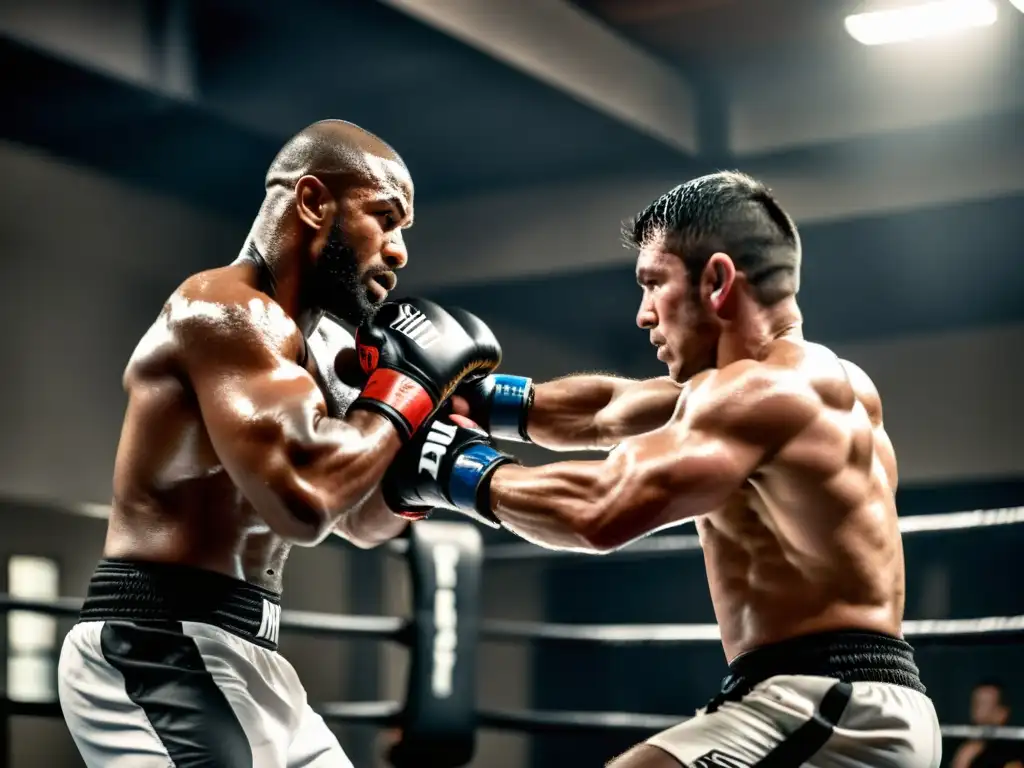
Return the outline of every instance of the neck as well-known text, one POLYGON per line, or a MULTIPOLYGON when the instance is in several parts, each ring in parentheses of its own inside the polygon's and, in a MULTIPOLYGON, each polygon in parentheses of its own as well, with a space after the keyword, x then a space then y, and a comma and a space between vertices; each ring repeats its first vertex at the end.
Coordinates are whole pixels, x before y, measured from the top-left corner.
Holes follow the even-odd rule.
POLYGON ((764 307, 752 302, 744 302, 736 316, 722 333, 718 344, 717 359, 719 368, 742 359, 762 360, 767 356, 769 345, 782 338, 799 340, 803 338, 802 327, 803 317, 794 297, 789 297, 770 307, 764 307))
POLYGON ((268 195, 251 228, 242 250, 243 255, 250 243, 254 244, 273 275, 275 287, 274 301, 296 322, 302 332, 307 336, 313 331, 323 315, 323 311, 305 306, 302 290, 302 251, 309 246, 299 234, 300 229, 295 221, 294 206, 274 196, 268 195))

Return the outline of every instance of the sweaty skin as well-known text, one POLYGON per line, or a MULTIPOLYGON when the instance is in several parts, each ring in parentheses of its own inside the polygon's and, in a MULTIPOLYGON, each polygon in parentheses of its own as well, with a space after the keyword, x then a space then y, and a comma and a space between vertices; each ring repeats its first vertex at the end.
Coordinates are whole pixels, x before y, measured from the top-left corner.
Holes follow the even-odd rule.
POLYGON ((647 432, 662 426, 672 417, 682 391, 681 385, 666 377, 638 381, 603 375, 583 374, 538 384, 535 388, 534 400, 530 410, 528 430, 532 442, 546 449, 556 451, 609 450, 625 438, 647 432))
MULTIPOLYGON (((883 426, 880 397, 866 374, 823 347, 804 341, 795 331, 769 342, 757 360, 746 359, 698 375, 681 387, 668 381, 604 383, 606 399, 592 397, 589 424, 583 401, 577 401, 576 427, 557 447, 572 448, 617 444, 604 461, 562 462, 539 467, 501 466, 491 484, 492 508, 506 527, 537 544, 594 552, 608 552, 650 533, 694 519, 703 548, 711 594, 728 660, 757 647, 814 632, 859 628, 900 636, 904 604, 904 560, 894 501, 897 478, 895 454, 883 426), (650 406, 645 423, 618 399, 630 390, 650 406), (647 432, 639 429, 662 415, 675 386, 674 411, 664 425, 647 432)), ((551 385, 539 385, 529 423, 530 434, 549 440, 566 422, 547 417, 546 398, 559 395, 551 385)))
POLYGON ((257 289, 257 268, 248 262, 241 262, 191 277, 173 294, 134 352, 123 377, 129 400, 116 459, 113 503, 103 556, 189 565, 226 574, 280 592, 282 567, 292 545, 314 546, 334 530, 360 546, 373 546, 400 533, 405 524, 385 507, 378 488, 380 478, 401 444, 393 425, 383 417, 361 410, 344 419, 328 418, 326 401, 312 374, 312 359, 302 368, 306 346, 299 328, 278 304, 257 289))

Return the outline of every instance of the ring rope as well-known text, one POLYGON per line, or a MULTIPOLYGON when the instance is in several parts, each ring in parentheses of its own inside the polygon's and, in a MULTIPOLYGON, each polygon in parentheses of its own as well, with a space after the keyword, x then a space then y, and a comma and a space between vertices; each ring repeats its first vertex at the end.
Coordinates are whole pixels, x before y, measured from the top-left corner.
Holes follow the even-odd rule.
MULTIPOLYGON (((281 629, 310 635, 325 634, 334 637, 356 637, 394 640, 398 642, 405 642, 410 620, 401 617, 381 616, 354 616, 291 610, 282 610, 280 624, 281 629)), ((45 601, 16 598, 6 594, 0 594, 0 613, 12 611, 22 611, 66 618, 77 618, 83 602, 80 598, 63 597, 45 601)))
POLYGON ((404 708, 403 703, 392 701, 369 701, 365 702, 338 702, 316 705, 312 708, 325 719, 338 722, 349 722, 368 723, 383 726, 392 726, 399 725, 404 708))
MULTIPOLYGON (((624 730, 655 733, 677 725, 689 718, 679 716, 618 712, 527 711, 481 709, 476 713, 480 727, 505 730, 527 731, 531 733, 568 733, 584 730, 624 730)), ((401 725, 403 704, 392 701, 323 703, 312 708, 327 720, 387 726, 401 725)), ((959 725, 941 725, 942 737, 957 739, 996 739, 1012 741, 1024 741, 1024 727, 1002 727, 959 725)), ((57 701, 38 702, 0 699, 0 707, 10 715, 17 716, 58 718, 63 716, 57 701)))
MULTIPOLYGON (((903 534, 913 534, 1012 525, 1024 522, 1024 507, 1005 508, 899 517, 899 527, 903 534)), ((653 557, 700 550, 699 536, 694 535, 663 535, 644 538, 602 557, 626 558, 639 557, 653 557)), ((579 552, 568 550, 546 549, 527 543, 511 543, 488 546, 485 550, 485 560, 490 561, 505 561, 522 559, 582 556, 579 552)))
MULTIPOLYGON (((533 733, 566 733, 576 731, 611 730, 623 730, 643 732, 651 734, 676 726, 690 718, 682 716, 620 712, 501 710, 479 710, 478 723, 484 727, 508 730, 518 730, 533 733)), ((1002 727, 959 725, 941 725, 941 731, 944 738, 961 739, 985 739, 1024 740, 1024 727, 1002 727)))
MULTIPOLYGON (((616 624, 602 625, 562 624, 501 620, 489 620, 481 623, 481 637, 486 640, 503 641, 534 640, 538 641, 591 642, 612 645, 657 645, 693 642, 718 642, 721 638, 718 624, 616 624)), ((1024 630, 1024 616, 947 620, 908 620, 903 623, 904 634, 908 639, 990 643, 1005 640, 1017 641, 1024 630)))
MULTIPOLYGON (((501 620, 492 620, 481 623, 481 635, 484 639, 501 641, 524 640, 583 642, 595 642, 617 645, 647 645, 718 641, 721 635, 717 624, 624 624, 596 625, 554 624, 501 620)), ((286 610, 281 613, 281 629, 309 634, 325 634, 341 637, 369 637, 401 641, 409 625, 407 618, 385 616, 350 616, 304 611, 286 610)), ((1024 631, 1024 616, 945 620, 907 620, 903 625, 905 637, 916 639, 979 640, 986 643, 1005 638, 1014 639, 1024 631)), ((0 593, 0 613, 19 610, 61 617, 76 618, 82 601, 75 598, 60 598, 48 601, 20 599, 0 593)))

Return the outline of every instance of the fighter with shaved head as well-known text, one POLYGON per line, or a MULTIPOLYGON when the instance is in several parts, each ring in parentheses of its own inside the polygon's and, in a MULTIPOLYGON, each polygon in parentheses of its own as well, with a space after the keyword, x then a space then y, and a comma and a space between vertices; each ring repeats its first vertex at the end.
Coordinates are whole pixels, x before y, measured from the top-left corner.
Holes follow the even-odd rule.
POLYGON ((362 547, 372 547, 399 534, 407 524, 381 501, 380 480, 399 449, 437 410, 463 378, 491 370, 501 357, 495 337, 473 316, 420 300, 384 303, 408 257, 402 233, 413 221, 413 184, 399 154, 380 139, 349 123, 333 120, 314 123, 287 142, 268 169, 264 202, 238 258, 230 265, 190 276, 175 290, 133 353, 123 376, 128 402, 114 469, 114 492, 103 558, 96 568, 79 622, 63 641, 58 688, 66 722, 87 765, 120 768, 183 766, 320 768, 351 765, 334 736, 308 705, 304 689, 291 665, 277 653, 282 569, 292 546, 314 546, 334 532, 362 547), (358 327, 359 351, 352 335, 336 319, 358 327), (437 343, 425 344, 421 332, 428 327, 437 343))

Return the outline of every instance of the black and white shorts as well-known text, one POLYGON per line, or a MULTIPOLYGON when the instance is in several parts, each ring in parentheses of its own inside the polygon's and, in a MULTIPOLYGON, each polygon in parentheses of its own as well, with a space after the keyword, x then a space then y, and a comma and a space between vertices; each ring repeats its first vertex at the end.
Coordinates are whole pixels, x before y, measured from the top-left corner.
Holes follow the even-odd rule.
POLYGON ((762 682, 737 701, 727 702, 712 713, 705 712, 651 738, 646 742, 663 750, 689 768, 734 768, 807 766, 811 768, 939 768, 941 757, 941 737, 934 707, 926 695, 899 685, 871 682, 843 683, 830 678, 811 676, 776 676, 762 682))
POLYGON ((291 664, 276 651, 280 611, 279 595, 228 577, 190 568, 106 560, 97 567, 80 620, 64 639, 59 665, 58 693, 66 722, 86 765, 93 768, 156 768, 201 766, 211 768, 351 768, 351 764, 322 718, 309 707, 303 686, 291 664))
POLYGON ((941 760, 941 731, 933 704, 924 692, 910 645, 896 638, 864 632, 838 632, 801 638, 756 650, 735 659, 719 695, 694 717, 647 740, 689 768, 789 768, 796 765, 812 768, 938 768, 941 760))

